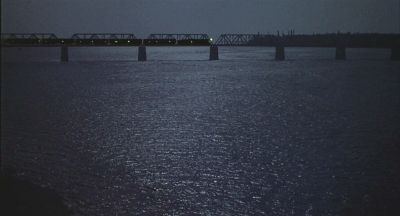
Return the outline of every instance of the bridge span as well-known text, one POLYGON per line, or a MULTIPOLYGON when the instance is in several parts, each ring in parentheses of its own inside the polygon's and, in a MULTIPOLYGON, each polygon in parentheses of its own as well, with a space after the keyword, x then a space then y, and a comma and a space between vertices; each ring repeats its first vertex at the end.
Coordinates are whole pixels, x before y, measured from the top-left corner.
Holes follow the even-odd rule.
POLYGON ((1 34, 1 47, 60 47, 61 53, 61 61, 66 62, 69 60, 68 47, 138 47, 138 61, 146 61, 147 57, 146 46, 206 46, 210 48, 209 60, 219 60, 218 47, 223 46, 248 46, 275 47, 275 60, 285 60, 285 47, 331 47, 336 48, 336 53, 335 58, 338 60, 346 60, 346 48, 382 48, 391 50, 391 59, 400 61, 400 34, 346 34, 338 33, 330 34, 296 35, 292 32, 289 34, 278 34, 222 34, 215 42, 206 34, 167 34, 163 33, 155 34, 151 34, 146 38, 138 38, 132 33, 78 33, 74 34, 69 38, 60 38, 51 33, 11 33, 1 34))

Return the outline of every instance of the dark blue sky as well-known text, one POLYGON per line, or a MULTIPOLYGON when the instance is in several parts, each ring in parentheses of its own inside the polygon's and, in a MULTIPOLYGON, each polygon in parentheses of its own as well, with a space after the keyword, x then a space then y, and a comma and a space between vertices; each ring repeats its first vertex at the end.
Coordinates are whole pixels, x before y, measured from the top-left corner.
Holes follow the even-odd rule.
POLYGON ((150 33, 175 33, 179 32, 200 33, 209 33, 214 36, 223 33, 265 33, 280 30, 294 29, 300 33, 348 31, 355 32, 399 32, 399 0, 2 0, 2 32, 53 32, 62 36, 68 36, 76 32, 131 32, 143 37, 150 33))

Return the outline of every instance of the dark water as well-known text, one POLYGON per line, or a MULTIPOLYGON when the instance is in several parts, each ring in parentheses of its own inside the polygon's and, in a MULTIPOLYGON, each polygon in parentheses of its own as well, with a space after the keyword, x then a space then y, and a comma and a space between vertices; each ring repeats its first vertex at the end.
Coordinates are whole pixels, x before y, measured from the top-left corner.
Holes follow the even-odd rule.
POLYGON ((333 49, 287 49, 288 61, 273 62, 274 49, 248 48, 220 48, 220 61, 208 62, 208 48, 149 48, 149 61, 143 63, 132 61, 138 57, 135 49, 76 49, 70 51, 71 63, 58 63, 59 50, 3 50, 1 101, 2 162, 4 166, 14 167, 20 176, 41 185, 54 189, 63 196, 67 205, 78 215, 397 215, 400 187, 400 63, 388 61, 389 52, 382 50, 349 50, 349 61, 335 61, 333 49))

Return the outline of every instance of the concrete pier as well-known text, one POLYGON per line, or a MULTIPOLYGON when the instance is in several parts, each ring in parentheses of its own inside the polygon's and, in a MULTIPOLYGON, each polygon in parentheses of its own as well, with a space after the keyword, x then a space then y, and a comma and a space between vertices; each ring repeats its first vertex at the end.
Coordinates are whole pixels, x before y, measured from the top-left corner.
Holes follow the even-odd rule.
POLYGON ((66 46, 61 46, 61 62, 68 62, 69 58, 68 51, 68 47, 66 46))
POLYGON ((219 53, 218 46, 212 45, 210 47, 210 54, 209 58, 210 62, 212 60, 219 60, 219 53))
POLYGON ((138 61, 147 61, 147 57, 146 48, 145 46, 139 46, 138 49, 138 61))
POLYGON ((346 60, 346 47, 342 44, 340 44, 336 46, 336 55, 335 59, 338 60, 346 60))
POLYGON ((394 61, 400 61, 400 46, 395 46, 391 48, 391 60, 394 61))
POLYGON ((276 51, 275 56, 275 60, 280 61, 285 60, 285 49, 283 45, 279 45, 275 47, 276 51))

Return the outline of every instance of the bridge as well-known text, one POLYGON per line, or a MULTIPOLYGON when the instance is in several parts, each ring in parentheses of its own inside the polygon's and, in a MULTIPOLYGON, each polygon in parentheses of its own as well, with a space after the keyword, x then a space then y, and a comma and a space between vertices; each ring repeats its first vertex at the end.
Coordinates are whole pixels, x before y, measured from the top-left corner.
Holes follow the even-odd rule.
POLYGON ((68 47, 107 47, 111 46, 118 47, 138 47, 138 61, 147 61, 146 46, 205 46, 210 47, 210 60, 219 60, 218 47, 223 46, 252 46, 275 47, 275 60, 285 60, 285 47, 331 47, 336 48, 336 60, 342 60, 346 59, 346 48, 382 48, 391 50, 391 60, 400 60, 400 34, 345 34, 339 33, 329 34, 295 35, 292 31, 287 34, 221 34, 214 44, 212 40, 207 34, 167 34, 163 33, 151 34, 146 38, 137 38, 133 33, 77 33, 68 38, 60 38, 51 33, 11 33, 1 34, 1 47, 61 47, 61 61, 68 62, 68 47))

